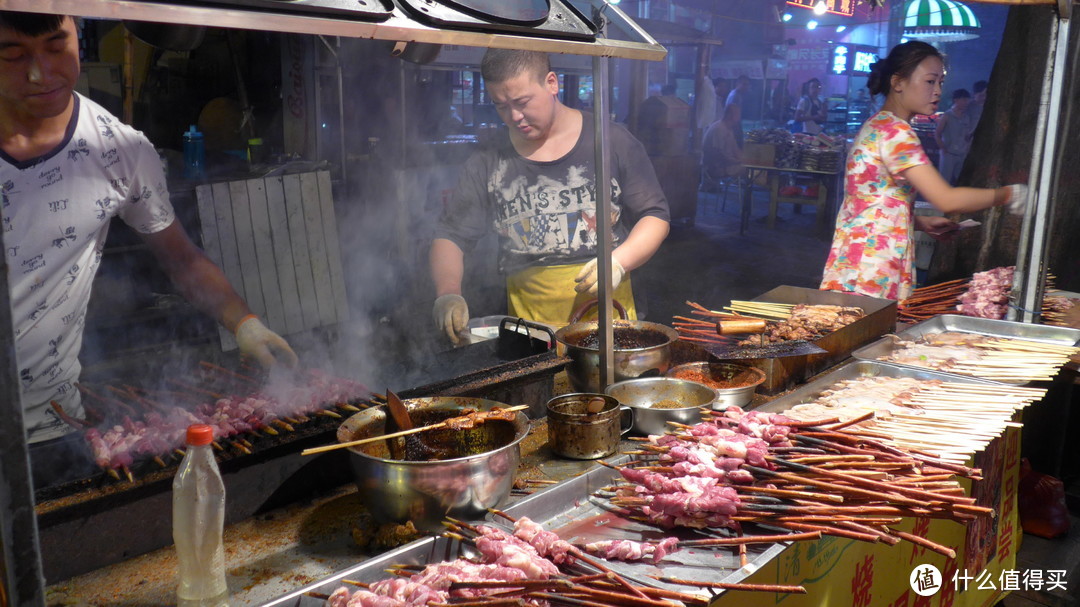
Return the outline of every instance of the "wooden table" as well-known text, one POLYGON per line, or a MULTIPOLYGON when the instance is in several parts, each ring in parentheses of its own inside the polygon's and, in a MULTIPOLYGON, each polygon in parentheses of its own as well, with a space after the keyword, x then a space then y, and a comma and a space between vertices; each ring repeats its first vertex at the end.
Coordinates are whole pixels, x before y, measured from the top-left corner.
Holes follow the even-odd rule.
POLYGON ((744 234, 749 225, 754 181, 763 174, 767 175, 768 185, 770 192, 770 209, 767 226, 771 229, 775 227, 778 203, 788 202, 798 205, 812 205, 818 207, 817 225, 823 232, 828 227, 826 219, 834 217, 838 209, 842 191, 843 169, 834 172, 745 164, 746 174, 743 186, 740 228, 740 234, 744 234), (781 173, 816 176, 819 182, 819 193, 816 198, 779 196, 779 177, 781 173))

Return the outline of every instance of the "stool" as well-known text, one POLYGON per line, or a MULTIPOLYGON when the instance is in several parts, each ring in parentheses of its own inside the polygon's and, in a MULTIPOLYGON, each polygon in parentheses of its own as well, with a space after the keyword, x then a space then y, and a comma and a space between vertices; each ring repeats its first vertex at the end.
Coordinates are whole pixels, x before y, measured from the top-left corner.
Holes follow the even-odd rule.
POLYGON ((719 203, 721 213, 725 209, 729 190, 733 187, 737 190, 741 187, 742 183, 741 177, 737 176, 728 176, 717 178, 713 177, 704 169, 702 169, 699 189, 702 193, 715 195, 714 206, 719 203))

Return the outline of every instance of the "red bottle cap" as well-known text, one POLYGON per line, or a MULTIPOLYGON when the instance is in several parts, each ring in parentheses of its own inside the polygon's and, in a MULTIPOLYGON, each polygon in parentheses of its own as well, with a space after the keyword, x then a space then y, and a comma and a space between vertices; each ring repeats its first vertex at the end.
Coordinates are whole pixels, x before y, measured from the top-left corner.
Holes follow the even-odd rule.
POLYGON ((214 439, 212 426, 204 424, 193 424, 187 429, 186 438, 187 445, 198 446, 204 446, 210 444, 214 439))

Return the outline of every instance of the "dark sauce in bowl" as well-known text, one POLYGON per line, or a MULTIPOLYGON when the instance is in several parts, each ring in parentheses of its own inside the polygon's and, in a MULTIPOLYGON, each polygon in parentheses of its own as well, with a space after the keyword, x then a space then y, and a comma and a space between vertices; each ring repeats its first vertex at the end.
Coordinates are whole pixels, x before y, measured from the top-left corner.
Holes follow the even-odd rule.
MULTIPOLYGON (((613 334, 614 349, 621 350, 641 349, 663 345, 669 342, 668 336, 656 331, 626 327, 613 327, 613 334)), ((570 344, 581 348, 592 349, 599 349, 599 333, 596 329, 585 333, 573 336, 576 343, 570 344)))

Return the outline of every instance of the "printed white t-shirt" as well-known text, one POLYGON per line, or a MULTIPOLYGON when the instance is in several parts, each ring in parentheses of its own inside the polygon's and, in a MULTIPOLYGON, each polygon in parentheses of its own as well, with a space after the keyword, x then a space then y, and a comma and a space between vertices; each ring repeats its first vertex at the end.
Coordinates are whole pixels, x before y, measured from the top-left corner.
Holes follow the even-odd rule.
POLYGON ((56 437, 72 431, 49 406, 54 399, 71 415, 83 415, 76 383, 82 368, 78 360, 93 278, 99 266, 110 221, 116 215, 140 234, 155 233, 169 226, 175 220, 160 159, 149 140, 140 132, 123 123, 93 101, 76 93, 74 113, 63 142, 44 156, 19 163, 0 150, 0 191, 2 195, 2 224, 25 425, 30 443, 56 437))

